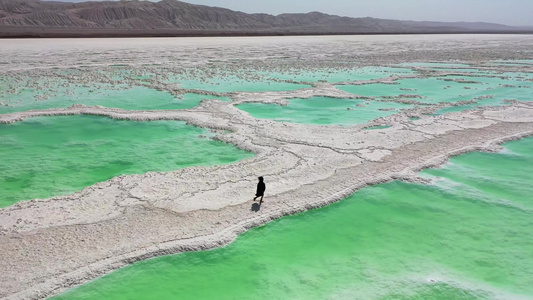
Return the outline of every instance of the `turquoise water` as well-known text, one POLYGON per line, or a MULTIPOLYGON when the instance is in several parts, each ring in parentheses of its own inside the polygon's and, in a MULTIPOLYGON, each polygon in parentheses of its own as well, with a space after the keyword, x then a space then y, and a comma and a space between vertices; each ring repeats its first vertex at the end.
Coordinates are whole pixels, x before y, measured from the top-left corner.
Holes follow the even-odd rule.
POLYGON ((533 64, 533 60, 511 60, 509 61, 503 60, 499 61, 495 61, 486 63, 486 64, 491 65, 500 65, 507 66, 505 65, 514 66, 518 66, 529 65, 533 64))
POLYGON ((217 69, 208 74, 199 70, 187 72, 189 73, 171 76, 168 81, 170 83, 178 83, 182 88, 191 89, 199 89, 220 92, 248 91, 252 92, 271 91, 286 91, 310 87, 309 85, 301 84, 297 82, 316 82, 321 81, 333 83, 337 82, 356 81, 378 79, 393 76, 411 75, 417 73, 410 69, 401 67, 365 66, 367 67, 341 68, 314 68, 311 70, 294 68, 289 70, 283 71, 244 70, 234 71, 225 71, 217 69))
MULTIPOLYGON (((364 67, 360 68, 348 68, 308 70, 296 69, 283 72, 269 72, 258 70, 216 70, 209 74, 201 70, 189 71, 182 74, 155 74, 119 68, 113 71, 102 71, 98 74, 104 78, 114 80, 117 84, 81 84, 85 72, 81 70, 59 70, 57 74, 74 76, 71 83, 62 77, 33 79, 21 77, 12 78, 0 76, 0 113, 8 113, 36 109, 61 108, 68 107, 76 103, 134 110, 183 109, 196 107, 202 99, 218 99, 224 101, 231 101, 226 97, 218 97, 191 93, 175 96, 167 92, 155 90, 142 85, 144 81, 157 77, 176 84, 182 88, 204 90, 223 93, 237 91, 259 92, 264 91, 287 91, 311 87, 309 85, 285 82, 284 80, 311 82, 323 81, 332 82, 366 80, 417 73, 407 68, 377 67, 364 67), (128 85, 133 81, 133 86, 128 85)), ((499 76, 509 76, 509 79, 478 77, 488 72, 471 69, 458 69, 462 71, 470 71, 471 76, 455 76, 406 79, 398 80, 396 85, 377 84, 357 85, 337 85, 339 89, 358 95, 381 98, 386 97, 398 97, 402 95, 420 95, 422 99, 412 98, 420 103, 433 103, 467 101, 477 97, 490 95, 494 96, 492 101, 480 101, 478 105, 467 105, 464 109, 474 108, 487 105, 502 105, 502 99, 512 99, 529 102, 533 97, 533 73, 498 73, 499 76), (474 81, 479 83, 461 83, 444 80, 459 79, 474 81)), ((430 63, 401 64, 401 66, 422 66, 440 70, 454 71, 450 67, 460 68, 469 66, 462 64, 430 63)))
POLYGON ((316 97, 308 99, 289 99, 289 105, 283 106, 275 104, 248 103, 237 105, 238 108, 251 114, 254 118, 267 119, 271 119, 278 121, 307 124, 330 125, 346 125, 361 124, 380 117, 385 117, 397 113, 402 109, 412 108, 414 106, 403 104, 386 102, 372 101, 366 102, 362 100, 330 98, 322 97, 316 97))
POLYGON ((533 172, 533 137, 525 140, 507 143, 503 152, 498 154, 472 153, 453 158, 444 168, 423 171, 422 176, 433 178, 435 184, 427 185, 392 182, 362 189, 341 202, 326 207, 277 220, 239 236, 235 242, 225 247, 212 250, 161 257, 133 264, 54 298, 59 299, 491 299, 533 298, 533 292, 533 172))
POLYGON ((443 115, 447 113, 464 111, 465 110, 474 109, 486 106, 501 106, 510 105, 507 103, 502 103, 501 99, 499 96, 498 98, 494 97, 496 98, 483 99, 476 103, 473 103, 464 105, 452 106, 439 109, 433 114, 432 115, 436 116, 443 115))
POLYGON ((196 165, 207 165, 228 164, 244 158, 252 157, 251 153, 240 150, 234 146, 199 136, 210 136, 206 130, 187 125, 183 122, 171 121, 140 122, 128 121, 118 121, 103 117, 83 116, 63 116, 32 118, 22 122, 0 125, 0 185, 0 207, 8 206, 18 201, 67 194, 122 174, 141 174, 150 171, 169 171, 196 165))
POLYGON ((400 66, 409 67, 470 67, 470 65, 461 63, 445 62, 416 62, 414 63, 404 63, 400 64, 400 66))
POLYGON ((473 68, 447 68, 440 67, 436 68, 432 68, 431 70, 443 72, 463 73, 473 74, 476 75, 498 75, 493 71, 484 71, 473 68))
POLYGON ((421 102, 429 103, 450 102, 454 102, 468 100, 484 94, 484 91, 488 88, 480 84, 467 84, 441 80, 449 77, 443 78, 406 79, 395 81, 399 84, 381 84, 359 85, 352 85, 338 86, 339 89, 358 95, 369 96, 389 96, 412 95, 418 95, 423 97, 423 99, 412 99, 421 102))
POLYGON ((224 97, 219 97, 190 93, 174 96, 167 92, 160 91, 140 86, 129 87, 122 85, 112 87, 111 84, 91 87, 61 87, 39 90, 33 87, 25 88, 9 92, 7 90, 3 92, 1 100, 4 105, 0 107, 0 113, 7 113, 31 110, 55 108, 64 108, 72 106, 73 104, 98 105, 106 107, 127 109, 130 110, 155 110, 184 109, 196 107, 202 99, 218 99, 224 101, 228 101, 231 99, 224 97), (38 98, 45 95, 45 99, 38 98))
POLYGON ((222 74, 219 76, 210 76, 203 74, 199 74, 195 76, 177 76, 169 80, 168 83, 177 83, 180 88, 186 89, 203 90, 220 93, 235 92, 239 91, 250 92, 283 91, 289 91, 312 87, 309 85, 285 82, 272 80, 263 76, 259 76, 255 77, 251 75, 239 76, 239 74, 231 73, 227 74, 222 74), (199 80, 203 76, 205 77, 199 80))
MULTIPOLYGON (((533 82, 508 79, 462 76, 449 76, 437 78, 411 79, 398 80, 396 84, 343 85, 337 86, 340 89, 356 95, 380 97, 398 97, 402 95, 417 95, 423 97, 420 99, 414 98, 413 100, 425 103, 434 103, 468 101, 478 97, 487 96, 492 96, 492 101, 484 105, 499 105, 503 99, 512 99, 522 101, 533 101, 533 82), (463 80, 467 83, 453 81, 450 80, 463 80)), ((481 105, 487 100, 485 99, 480 101, 481 105)))
POLYGON ((379 125, 377 126, 373 126, 365 128, 367 130, 373 130, 386 129, 392 127, 388 125, 379 125))
POLYGON ((292 80, 298 82, 314 82, 323 81, 332 83, 378 79, 393 76, 397 76, 414 74, 415 72, 409 69, 402 68, 382 67, 363 67, 351 69, 349 68, 341 69, 327 69, 305 70, 295 69, 284 72, 258 72, 268 78, 272 78, 284 80, 292 80))

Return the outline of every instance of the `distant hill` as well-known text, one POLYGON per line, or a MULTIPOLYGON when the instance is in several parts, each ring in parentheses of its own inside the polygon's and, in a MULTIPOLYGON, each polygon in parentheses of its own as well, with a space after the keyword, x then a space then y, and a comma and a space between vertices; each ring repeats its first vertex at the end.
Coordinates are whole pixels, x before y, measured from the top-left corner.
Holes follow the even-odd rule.
POLYGON ((282 14, 277 16, 266 14, 249 14, 222 8, 191 4, 175 0, 164 0, 159 2, 137 1, 113 1, 70 3, 62 2, 48 2, 36 0, 0 0, 0 36, 21 35, 35 36, 44 35, 48 32, 62 33, 67 36, 69 32, 83 33, 94 32, 98 33, 129 32, 133 35, 137 33, 169 35, 182 33, 197 34, 201 33, 212 34, 319 34, 392 33, 501 32, 523 31, 527 29, 489 23, 443 22, 422 22, 390 20, 371 18, 357 18, 343 17, 315 12, 300 14, 282 14))

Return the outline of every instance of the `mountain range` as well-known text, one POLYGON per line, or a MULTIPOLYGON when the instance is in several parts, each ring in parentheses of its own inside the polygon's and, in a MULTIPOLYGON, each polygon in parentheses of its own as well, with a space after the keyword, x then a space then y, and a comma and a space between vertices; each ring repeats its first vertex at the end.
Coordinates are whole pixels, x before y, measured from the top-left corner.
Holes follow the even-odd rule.
POLYGON ((358 18, 344 17, 316 12, 297 14, 282 14, 277 16, 266 14, 249 14, 222 8, 191 4, 175 0, 163 0, 159 2, 139 1, 96 1, 75 3, 32 0, 0 0, 0 37, 34 36, 103 35, 225 35, 310 34, 366 34, 393 33, 457 33, 480 32, 519 32, 531 30, 533 28, 521 28, 489 23, 445 22, 426 22, 404 21, 370 18, 358 18))

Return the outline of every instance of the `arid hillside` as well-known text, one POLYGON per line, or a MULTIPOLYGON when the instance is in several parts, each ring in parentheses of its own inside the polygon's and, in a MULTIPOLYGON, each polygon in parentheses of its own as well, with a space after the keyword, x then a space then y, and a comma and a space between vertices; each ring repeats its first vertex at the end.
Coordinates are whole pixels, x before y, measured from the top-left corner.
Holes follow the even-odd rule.
POLYGON ((91 32, 110 33, 110 31, 134 31, 130 34, 158 33, 162 35, 171 35, 178 32, 193 32, 259 34, 289 34, 293 33, 308 34, 375 33, 425 33, 490 32, 516 32, 524 29, 502 25, 486 23, 463 23, 421 22, 388 20, 372 18, 350 18, 314 12, 302 14, 282 14, 277 16, 265 14, 250 14, 217 7, 195 5, 175 0, 164 0, 159 2, 139 1, 111 1, 72 3, 31 0, 0 0, 0 36, 5 36, 9 33, 23 35, 45 34, 47 32, 91 32))

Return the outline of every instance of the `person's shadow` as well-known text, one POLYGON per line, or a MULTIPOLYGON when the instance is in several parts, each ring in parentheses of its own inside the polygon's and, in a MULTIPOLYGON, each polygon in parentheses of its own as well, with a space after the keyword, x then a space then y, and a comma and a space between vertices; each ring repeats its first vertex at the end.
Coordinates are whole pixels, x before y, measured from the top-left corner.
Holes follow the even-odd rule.
POLYGON ((260 210, 261 206, 261 205, 257 203, 253 203, 251 207, 251 211, 256 212, 258 212, 260 210))

